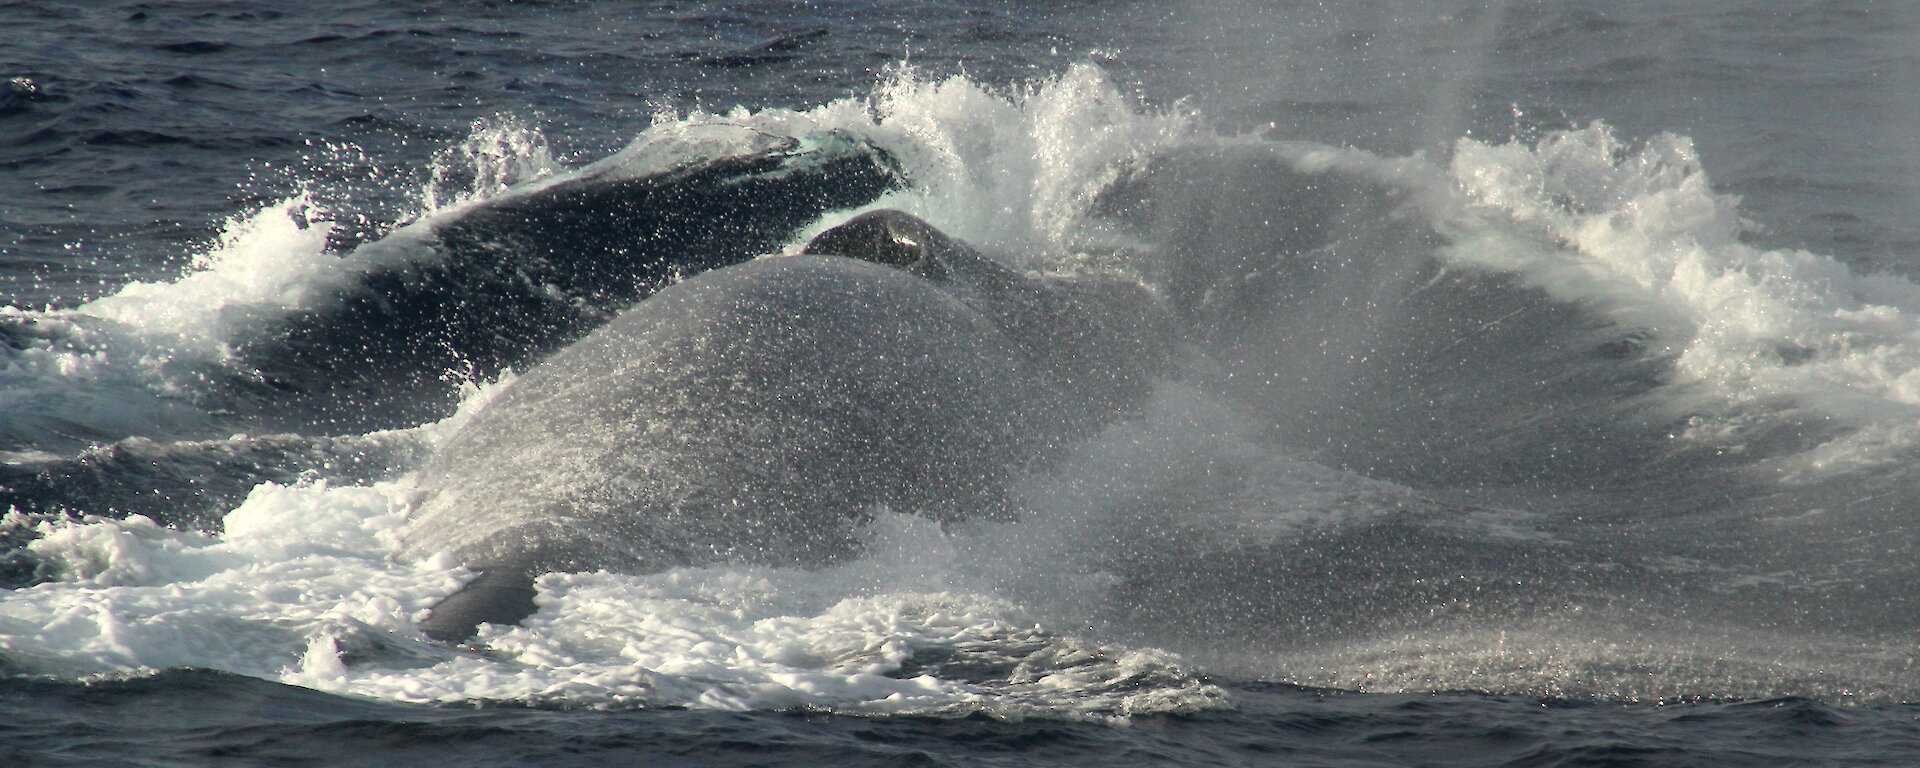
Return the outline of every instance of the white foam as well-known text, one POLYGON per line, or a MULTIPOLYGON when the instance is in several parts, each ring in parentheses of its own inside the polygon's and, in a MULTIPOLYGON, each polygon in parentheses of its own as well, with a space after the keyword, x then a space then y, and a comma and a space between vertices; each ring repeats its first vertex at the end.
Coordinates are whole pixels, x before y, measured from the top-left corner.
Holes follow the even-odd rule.
MULTIPOLYGON (((1445 253, 1459 263, 1512 272, 1561 299, 1596 307, 1630 327, 1649 328, 1677 357, 1674 398, 1689 390, 1707 398, 1680 400, 1681 407, 1723 412, 1750 405, 1803 407, 1868 430, 1806 454, 1795 469, 1806 472, 1866 469, 1902 457, 1920 442, 1920 285, 1899 277, 1857 274, 1830 257, 1799 250, 1768 250, 1746 243, 1736 198, 1715 192, 1689 139, 1669 134, 1632 145, 1599 124, 1585 129, 1554 133, 1532 145, 1461 140, 1448 169, 1465 206, 1444 216, 1443 226, 1455 242, 1445 253)), ((1725 438, 1708 423, 1702 439, 1725 438)))
POLYGON ((251 214, 228 219, 216 244, 195 258, 192 271, 174 281, 157 283, 135 282, 110 295, 74 309, 74 314, 111 321, 139 336, 166 337, 178 345, 217 351, 230 337, 230 325, 243 310, 281 314, 311 305, 316 296, 328 293, 335 281, 326 279, 337 271, 339 258, 326 252, 327 237, 332 228, 310 197, 303 194, 284 199, 251 214))
POLYGON ((43 536, 28 547, 63 578, 11 593, 0 604, 0 651, 16 668, 63 676, 85 676, 195 666, 273 678, 295 663, 306 636, 330 625, 401 626, 426 604, 424 590, 451 590, 459 581, 444 568, 393 566, 385 558, 386 536, 405 516, 395 488, 286 487, 263 484, 228 518, 232 530, 220 537, 161 528, 143 518, 41 523, 43 536))
MULTIPOLYGON (((925 589, 942 581, 937 573, 889 574, 885 558, 815 572, 746 568, 681 569, 653 575, 555 574, 540 580, 539 612, 519 627, 484 627, 485 653, 458 651, 424 641, 412 622, 465 576, 450 562, 403 564, 391 559, 410 493, 403 483, 352 488, 267 484, 229 515, 220 537, 164 530, 143 519, 46 524, 32 552, 56 566, 62 580, 16 591, 0 602, 0 655, 16 669, 70 677, 134 673, 184 666, 218 669, 353 695, 403 701, 513 700, 560 706, 680 706, 729 709, 816 709, 868 714, 993 714, 999 716, 1108 717, 1221 706, 1221 693, 1195 679, 1166 654, 1113 647, 1050 631, 1011 603, 990 596, 925 589), (938 662, 958 657, 999 671, 940 677, 938 662), (925 673, 901 673, 904 664, 930 665, 925 673)), ((941 539, 939 527, 918 521, 906 539, 941 539)))

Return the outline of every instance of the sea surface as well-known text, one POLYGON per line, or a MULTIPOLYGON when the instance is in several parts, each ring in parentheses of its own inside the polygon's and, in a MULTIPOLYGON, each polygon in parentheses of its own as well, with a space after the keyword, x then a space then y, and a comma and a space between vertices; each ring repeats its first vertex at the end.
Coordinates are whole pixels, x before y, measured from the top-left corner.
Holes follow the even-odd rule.
POLYGON ((1920 6, 1875 2, 661 2, 0 2, 0 748, 4 765, 604 765, 1912 765, 1920 759, 1920 93, 1920 6), (654 573, 555 573, 540 578, 537 614, 455 646, 426 639, 417 622, 474 573, 449 557, 399 557, 423 462, 523 372, 676 279, 801 247, 814 234, 876 207, 902 209, 1041 280, 1090 274, 1138 282, 1177 319, 1180 349, 1144 404, 1012 482, 1010 515, 939 523, 905 509, 859 510, 861 554, 816 569, 723 562, 654 573))

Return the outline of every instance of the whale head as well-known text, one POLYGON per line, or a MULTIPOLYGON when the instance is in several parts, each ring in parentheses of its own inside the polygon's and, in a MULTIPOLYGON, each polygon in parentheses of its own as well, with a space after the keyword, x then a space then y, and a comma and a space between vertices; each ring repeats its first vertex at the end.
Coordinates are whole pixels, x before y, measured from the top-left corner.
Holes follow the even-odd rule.
POLYGON ((951 254, 970 252, 969 247, 945 234, 923 220, 898 210, 886 209, 864 213, 815 237, 802 252, 807 255, 840 256, 898 268, 927 278, 940 279, 948 276, 947 263, 951 254))

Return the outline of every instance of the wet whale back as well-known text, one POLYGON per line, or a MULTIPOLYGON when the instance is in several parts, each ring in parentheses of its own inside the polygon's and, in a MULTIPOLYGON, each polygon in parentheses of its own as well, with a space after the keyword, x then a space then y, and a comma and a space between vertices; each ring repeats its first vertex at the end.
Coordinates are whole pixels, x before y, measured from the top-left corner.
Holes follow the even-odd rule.
POLYGON ((1124 282, 1037 279, 1014 272, 905 213, 882 211, 862 215, 816 238, 803 255, 765 258, 703 274, 661 291, 515 381, 443 445, 419 476, 428 495, 411 524, 404 550, 415 558, 446 551, 483 575, 436 607, 422 628, 436 639, 464 640, 480 622, 516 622, 533 612, 532 577, 547 571, 647 571, 725 561, 816 567, 858 551, 858 529, 880 507, 945 520, 1006 516, 1013 480, 1042 468, 1142 398, 1166 351, 1157 302, 1124 282))
POLYGON ((1017 344, 985 316, 925 282, 876 265, 828 256, 762 260, 702 276, 661 294, 523 377, 442 448, 424 476, 438 494, 422 509, 414 550, 450 549, 467 562, 523 564, 535 571, 598 568, 643 570, 722 559, 798 564, 821 563, 847 550, 852 523, 874 503, 940 517, 967 517, 1000 504, 998 478, 1048 433, 1045 385, 1017 344))

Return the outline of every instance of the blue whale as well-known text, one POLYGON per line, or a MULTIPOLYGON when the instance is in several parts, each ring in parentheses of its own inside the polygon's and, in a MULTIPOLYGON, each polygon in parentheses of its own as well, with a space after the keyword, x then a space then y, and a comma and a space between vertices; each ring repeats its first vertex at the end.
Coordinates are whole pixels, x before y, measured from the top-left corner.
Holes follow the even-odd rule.
POLYGON ((1010 515, 1009 484, 1025 473, 1041 471, 1073 445, 1138 406, 1168 355, 1166 312, 1140 284, 1118 278, 1041 278, 1013 271, 918 219, 893 210, 864 214, 815 238, 801 255, 770 257, 714 270, 665 288, 513 382, 448 440, 418 476, 425 496, 409 525, 403 553, 419 559, 445 551, 483 574, 435 608, 421 627, 433 639, 462 641, 482 622, 514 623, 532 612, 533 578, 550 571, 648 572, 678 566, 731 561, 807 568, 858 553, 858 528, 880 507, 948 521, 1010 515))

